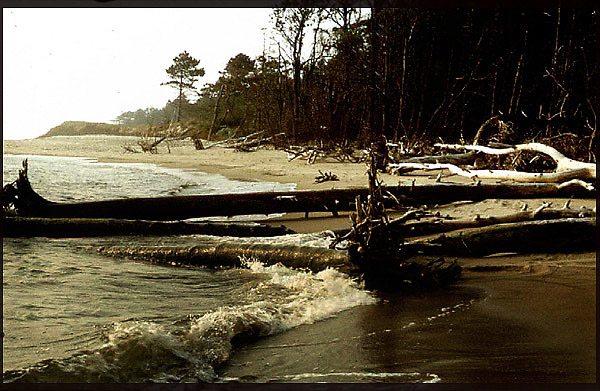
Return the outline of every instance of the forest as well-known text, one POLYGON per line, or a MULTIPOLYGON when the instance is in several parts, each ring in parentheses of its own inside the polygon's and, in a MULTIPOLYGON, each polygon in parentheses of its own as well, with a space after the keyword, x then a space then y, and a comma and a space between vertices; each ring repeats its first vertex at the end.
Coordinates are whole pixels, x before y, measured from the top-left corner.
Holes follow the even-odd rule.
POLYGON ((260 131, 288 145, 318 141, 327 144, 352 143, 361 148, 384 135, 388 142, 401 143, 407 149, 418 149, 434 143, 472 143, 477 138, 508 144, 536 141, 551 145, 574 158, 595 163, 596 134, 597 40, 596 11, 591 9, 449 9, 371 8, 369 12, 355 8, 274 8, 271 15, 272 36, 266 41, 263 54, 253 59, 242 53, 232 56, 216 82, 206 84, 198 90, 196 84, 204 72, 199 61, 183 51, 167 71, 170 81, 162 83, 176 88, 176 97, 161 108, 149 108, 120 114, 115 121, 121 124, 184 124, 191 138, 212 139, 246 135, 260 131))

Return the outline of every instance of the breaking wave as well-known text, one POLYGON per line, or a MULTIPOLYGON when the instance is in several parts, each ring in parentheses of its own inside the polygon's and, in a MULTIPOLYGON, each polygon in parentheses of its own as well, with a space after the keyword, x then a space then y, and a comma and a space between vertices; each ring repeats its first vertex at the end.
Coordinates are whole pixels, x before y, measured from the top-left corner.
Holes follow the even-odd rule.
POLYGON ((235 344, 261 337, 278 333, 303 324, 308 324, 331 317, 340 312, 356 306, 374 304, 376 299, 345 275, 329 268, 316 274, 289 269, 281 265, 265 266, 255 260, 246 260, 247 264, 252 273, 257 273, 265 277, 248 291, 246 304, 221 307, 207 313, 185 316, 165 325, 145 320, 132 320, 106 325, 101 331, 103 344, 97 348, 81 351, 67 358, 45 360, 24 369, 11 370, 4 373, 4 382, 221 382, 216 371, 229 357, 235 344))

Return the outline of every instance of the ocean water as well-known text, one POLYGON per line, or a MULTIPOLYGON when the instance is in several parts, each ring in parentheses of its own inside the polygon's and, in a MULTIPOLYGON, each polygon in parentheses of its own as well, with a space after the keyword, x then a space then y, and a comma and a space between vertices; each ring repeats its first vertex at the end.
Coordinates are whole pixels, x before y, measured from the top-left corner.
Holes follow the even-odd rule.
MULTIPOLYGON (((294 190, 295 183, 286 183, 231 180, 219 174, 208 174, 194 169, 172 169, 151 164, 135 163, 106 163, 88 158, 48 156, 3 155, 3 185, 15 180, 24 159, 28 159, 28 176, 33 188, 43 197, 52 201, 67 202, 143 197, 233 193, 294 190)), ((250 215, 244 217, 236 216, 233 220, 251 220, 257 217, 250 215)), ((211 220, 232 220, 226 218, 212 217, 211 220)))
MULTIPOLYGON (((412 382, 436 382, 444 380, 426 365, 428 359, 416 360, 413 352, 429 329, 445 331, 447 315, 469 310, 476 295, 462 290, 405 297, 399 293, 387 296, 367 291, 357 282, 334 270, 312 273, 290 269, 279 265, 267 267, 253 259, 246 260, 246 268, 212 270, 195 267, 172 267, 103 256, 97 252, 98 246, 188 244, 218 238, 191 235, 175 237, 114 237, 67 239, 25 238, 3 239, 3 382, 412 382), (289 351, 286 355, 271 353, 271 349, 289 351)), ((51 201, 64 201, 228 192, 281 190, 293 188, 293 184, 230 181, 225 178, 188 170, 177 170, 142 164, 99 163, 91 159, 29 156, 29 177, 34 189, 51 201)), ((329 238, 318 233, 256 239, 327 247, 329 238)), ((15 179, 24 156, 4 155, 3 184, 15 179)))
MULTIPOLYGON (((177 238, 125 237, 70 239, 29 238, 25 239, 3 239, 3 349, 4 381, 49 382, 212 382, 221 380, 215 370, 228 359, 235 341, 280 333, 291 328, 329 318, 348 308, 376 303, 376 299, 344 275, 333 270, 312 274, 279 266, 264 267, 258 260, 247 260, 247 268, 214 270, 191 267, 167 267, 100 256, 96 250, 99 246, 115 244, 170 244, 204 240, 200 237, 186 236, 177 238)), ((142 164, 99 163, 91 159, 37 156, 29 156, 29 177, 33 187, 45 198, 55 201, 97 200, 114 198, 292 189, 294 184, 230 181, 223 177, 186 170, 177 170, 142 164)), ((3 160, 3 185, 14 180, 24 156, 4 155, 3 160)), ((310 235, 296 235, 284 240, 294 242, 311 240, 310 235)))

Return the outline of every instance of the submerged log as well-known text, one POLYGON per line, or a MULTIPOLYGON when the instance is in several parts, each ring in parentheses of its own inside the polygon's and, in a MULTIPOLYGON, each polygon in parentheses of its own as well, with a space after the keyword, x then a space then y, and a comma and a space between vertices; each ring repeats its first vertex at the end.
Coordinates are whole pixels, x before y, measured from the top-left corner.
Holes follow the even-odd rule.
MULTIPOLYGON (((338 211, 351 211, 356 209, 355 200, 357 196, 366 199, 370 191, 366 188, 357 188, 233 194, 221 194, 140 198, 71 203, 61 203, 48 201, 40 196, 32 189, 27 178, 26 169, 20 171, 12 201, 19 216, 65 218, 105 218, 157 220, 176 220, 196 217, 283 213, 292 212, 318 212, 329 211, 335 215, 338 211)), ((422 185, 409 185, 385 186, 384 190, 394 196, 386 199, 386 207, 392 207, 398 203, 402 205, 443 204, 461 200, 479 201, 488 198, 549 198, 554 197, 595 198, 596 190, 575 185, 539 184, 483 184, 478 182, 473 184, 441 183, 422 185)))
POLYGON ((353 263, 348 251, 303 246, 244 243, 227 241, 217 243, 196 245, 191 247, 159 246, 125 247, 119 246, 98 248, 99 253, 115 257, 126 257, 170 266, 191 265, 210 268, 231 267, 245 267, 243 259, 254 259, 266 265, 280 264, 291 268, 316 272, 331 268, 362 280, 367 288, 387 289, 428 288, 455 282, 460 277, 461 269, 455 262, 447 263, 442 259, 427 261, 391 262, 387 259, 378 263, 379 267, 364 268, 353 263))
POLYGON ((197 234, 223 236, 254 237, 276 236, 294 233, 295 232, 283 226, 271 226, 263 224, 256 224, 204 222, 200 223, 151 221, 137 220, 107 219, 93 219, 85 218, 75 219, 65 218, 7 217, 2 219, 2 237, 34 237, 38 236, 56 238, 134 235, 186 235, 197 234))
POLYGON ((334 268, 349 274, 355 274, 359 272, 356 267, 350 263, 347 251, 313 247, 289 245, 278 245, 259 243, 242 243, 231 240, 229 241, 220 241, 216 243, 200 244, 191 247, 159 246, 125 247, 121 246, 107 247, 102 247, 98 249, 100 253, 111 256, 128 257, 145 260, 161 264, 174 265, 184 264, 214 268, 215 267, 238 267, 243 266, 242 258, 258 260, 267 265, 273 265, 279 263, 291 268, 306 269, 316 272, 329 268, 334 268))
POLYGON ((162 246, 122 247, 104 247, 97 249, 102 254, 119 257, 129 257, 169 265, 187 264, 206 267, 238 267, 244 265, 240 257, 253 258, 268 265, 280 263, 288 267, 316 272, 330 267, 353 276, 363 276, 367 287, 394 288, 410 286, 429 286, 454 282, 460 277, 461 269, 455 262, 445 262, 441 257, 428 262, 422 260, 423 256, 482 256, 505 252, 536 253, 591 251, 595 248, 596 218, 567 218, 563 219, 502 224, 450 233, 427 239, 413 241, 402 244, 398 256, 390 257, 387 251, 378 256, 376 251, 370 252, 368 258, 360 264, 352 263, 356 258, 349 251, 289 245, 242 243, 232 240, 224 240, 217 243, 201 244, 190 247, 162 246))

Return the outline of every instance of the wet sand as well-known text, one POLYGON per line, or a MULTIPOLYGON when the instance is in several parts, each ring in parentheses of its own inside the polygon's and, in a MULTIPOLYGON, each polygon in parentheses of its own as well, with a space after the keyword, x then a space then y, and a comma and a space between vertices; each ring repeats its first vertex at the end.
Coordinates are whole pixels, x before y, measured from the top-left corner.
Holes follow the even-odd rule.
POLYGON ((595 253, 506 257, 484 262, 480 259, 458 259, 464 267, 486 263, 518 265, 518 269, 493 272, 477 272, 466 270, 460 282, 454 286, 433 292, 414 294, 379 294, 381 304, 354 308, 339 314, 335 318, 264 339, 240 348, 222 370, 225 376, 243 381, 354 382, 389 382, 440 381, 445 383, 596 382, 595 296, 595 253))
MULTIPOLYGON (((221 371, 224 377, 237 381, 264 382, 268 381, 287 382, 419 382, 424 381, 461 382, 596 382, 596 253, 495 256, 483 258, 457 260, 465 269, 461 279, 455 286, 432 292, 404 294, 378 294, 380 305, 357 307, 328 320, 292 330, 239 347, 221 371)), ((352 164, 330 161, 309 165, 303 160, 288 161, 285 152, 272 150, 244 153, 217 147, 198 152, 187 142, 172 146, 170 154, 163 150, 158 154, 124 153, 125 139, 119 138, 76 137, 55 137, 42 139, 3 142, 4 153, 91 157, 103 161, 142 162, 222 174, 233 179, 262 180, 297 183, 299 189, 322 189, 366 185, 365 164, 352 164), (339 182, 312 183, 319 170, 335 173, 340 178, 339 182)), ((500 215, 517 212, 525 202, 532 209, 540 205, 542 200, 487 200, 476 203, 458 203, 438 207, 441 213, 453 216, 500 215)), ((350 221, 345 213, 334 219, 326 213, 311 213, 307 220, 303 214, 289 214, 269 222, 278 225, 283 224, 299 232, 307 232, 348 227, 350 221)), ((387 184, 410 183, 413 178, 422 183, 433 181, 436 172, 412 177, 381 176, 387 184)), ((595 207, 596 200, 573 200, 570 207, 595 207)), ((561 207, 566 200, 557 198, 552 205, 561 207)), ((444 180, 465 182, 463 178, 452 177, 444 180)))

